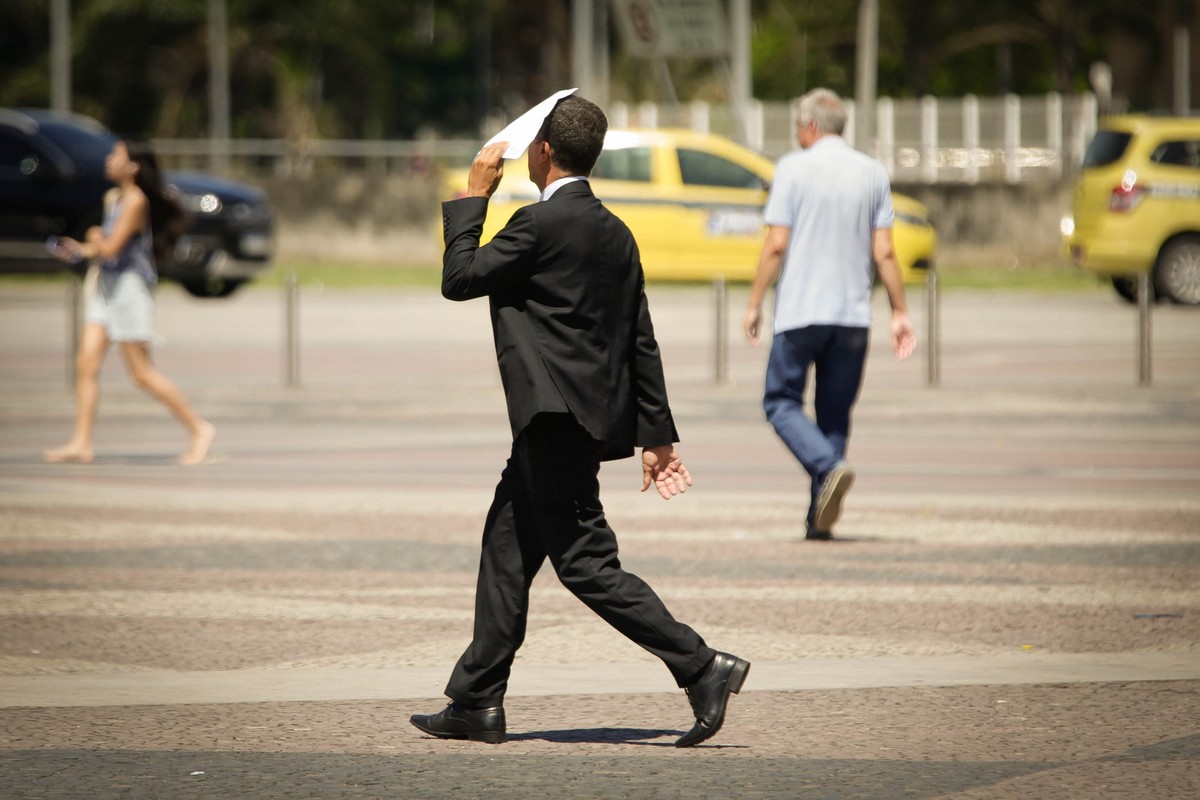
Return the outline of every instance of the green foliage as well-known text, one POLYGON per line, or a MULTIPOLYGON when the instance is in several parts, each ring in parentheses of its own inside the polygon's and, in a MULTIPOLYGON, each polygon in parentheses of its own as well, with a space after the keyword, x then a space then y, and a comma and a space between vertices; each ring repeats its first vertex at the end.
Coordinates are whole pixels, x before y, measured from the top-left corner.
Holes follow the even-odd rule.
MULTIPOLYGON (((233 134, 238 137, 410 138, 424 132, 474 136, 490 115, 516 112, 570 81, 570 0, 227 0, 233 134)), ((1087 88, 1087 67, 1104 58, 1112 36, 1142 49, 1152 69, 1160 69, 1171 27, 1195 12, 1189 0, 880 0, 878 94, 895 96, 1068 92, 1087 88)), ((73 39, 73 106, 131 137, 202 137, 208 133, 208 0, 71 0, 73 39)), ((761 99, 788 99, 818 85, 853 94, 859 0, 754 0, 752 42, 754 94, 761 99)), ((47 106, 50 101, 50 0, 4 0, 0 5, 0 106, 47 106)), ((634 101, 663 99, 653 64, 625 56, 612 29, 611 96, 634 101)), ((680 99, 725 100, 725 72, 710 59, 672 62, 672 79, 680 99)))
MULTIPOLYGON (((476 101, 477 61, 474 57, 479 0, 228 0, 227 5, 233 129, 237 137, 412 137, 427 125, 454 132, 474 127, 482 105, 476 101)), ((194 137, 207 135, 208 75, 207 0, 72 0, 73 107, 128 135, 194 137)), ((48 0, 8 0, 0 5, 0 105, 46 107, 50 102, 50 5, 48 0)))
MULTIPOLYGON (((1108 0, 880 0, 878 94, 888 96, 1030 94, 1052 91, 1073 92, 1087 89, 1087 67, 1095 61, 1105 60, 1109 34, 1119 31, 1154 52, 1162 48, 1161 28, 1187 4, 1174 0, 1149 0, 1139 3, 1108 0)), ((790 2, 782 0, 760 0, 754 4, 753 54, 756 96, 762 99, 789 99, 819 85, 848 95, 854 92, 856 27, 859 3, 855 0, 790 2)))
POLYGON ((0 4, 0 106, 42 106, 48 104, 50 95, 49 4, 47 0, 9 0, 0 4))

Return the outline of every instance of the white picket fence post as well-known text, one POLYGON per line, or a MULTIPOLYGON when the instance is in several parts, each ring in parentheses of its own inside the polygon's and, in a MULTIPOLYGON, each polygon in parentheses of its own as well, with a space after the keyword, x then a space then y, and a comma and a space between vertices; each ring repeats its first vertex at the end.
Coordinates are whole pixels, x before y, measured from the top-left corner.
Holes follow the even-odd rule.
POLYGON ((614 101, 610 106, 608 115, 611 127, 620 128, 626 128, 630 127, 629 116, 629 107, 627 103, 620 101, 614 101))
POLYGON ((896 168, 895 151, 895 112, 894 103, 891 98, 884 97, 878 100, 876 109, 877 115, 877 144, 878 152, 877 156, 884 166, 889 176, 894 177, 896 168))
POLYGON ((1055 160, 1051 167, 1052 175, 1056 180, 1063 175, 1063 160, 1061 156, 1063 152, 1063 109, 1062 96, 1057 93, 1049 93, 1046 98, 1046 116, 1047 136, 1046 149, 1061 155, 1055 160))
POLYGON ((756 151, 762 151, 765 133, 764 128, 764 104, 758 100, 752 100, 747 103, 747 118, 745 127, 747 138, 747 146, 756 151))
POLYGON ((921 152, 920 157, 921 177, 924 182, 932 184, 937 182, 939 165, 938 152, 939 141, 938 132, 938 106, 937 101, 934 97, 927 95, 920 98, 920 122, 921 152))
POLYGON ((658 128, 658 105, 650 102, 643 102, 638 105, 638 127, 653 129, 658 128))
POLYGON ((966 153, 965 166, 965 179, 968 184, 978 184, 980 176, 979 160, 980 134, 980 113, 978 97, 972 95, 968 95, 963 98, 962 112, 963 116, 963 147, 966 153))
POLYGON ((1021 102, 1019 96, 1012 94, 1007 94, 1004 99, 1004 170, 1005 180, 1010 183, 1019 183, 1021 175, 1021 167, 1019 154, 1021 131, 1021 102))
POLYGON ((851 147, 855 146, 855 121, 856 117, 855 102, 850 99, 844 99, 843 103, 848 116, 847 122, 843 134, 843 138, 851 147))

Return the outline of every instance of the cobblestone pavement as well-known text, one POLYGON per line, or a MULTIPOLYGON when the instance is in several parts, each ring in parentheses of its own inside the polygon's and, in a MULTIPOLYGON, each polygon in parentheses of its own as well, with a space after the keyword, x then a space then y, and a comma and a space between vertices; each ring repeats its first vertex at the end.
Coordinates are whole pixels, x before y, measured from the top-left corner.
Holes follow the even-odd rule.
POLYGON ((1183 798, 1200 796, 1200 312, 1162 306, 1154 315, 1154 386, 1136 388, 1136 316, 1106 294, 951 293, 943 298, 942 387, 927 388, 922 360, 897 365, 876 338, 850 452, 860 475, 834 542, 803 542, 804 481, 761 417, 757 397, 766 351, 730 342, 728 384, 713 385, 712 300, 705 288, 652 288, 651 299, 694 490, 668 503, 636 492, 640 477, 630 460, 603 468, 604 495, 627 568, 641 575, 712 644, 755 663, 720 735, 694 751, 669 746, 689 725, 687 702, 658 664, 600 623, 544 572, 534 585, 529 637, 518 658, 507 708, 511 741, 498 747, 427 739, 406 723, 409 714, 436 710, 449 669, 469 637, 479 526, 509 442, 483 305, 446 303, 430 292, 303 291, 301 388, 283 388, 281 298, 260 288, 223 302, 192 301, 168 286, 160 292, 158 363, 220 429, 213 463, 191 469, 172 463, 185 444, 178 425, 128 384, 115 355, 105 374, 93 465, 42 465, 39 452, 67 437, 73 408, 67 385, 65 289, 0 281, 0 798, 697 798, 1183 798))

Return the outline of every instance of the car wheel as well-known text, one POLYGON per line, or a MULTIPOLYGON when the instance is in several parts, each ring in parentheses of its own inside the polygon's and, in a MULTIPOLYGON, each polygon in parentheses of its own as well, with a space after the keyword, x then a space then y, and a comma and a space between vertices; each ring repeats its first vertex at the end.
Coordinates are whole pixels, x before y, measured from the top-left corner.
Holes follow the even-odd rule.
POLYGON ((1131 304, 1136 304, 1138 300, 1137 295, 1137 279, 1127 276, 1121 275, 1111 276, 1112 286, 1120 298, 1131 304))
POLYGON ((245 281, 241 279, 228 279, 215 277, 201 280, 185 280, 180 282, 187 292, 193 296, 201 298, 221 298, 229 296, 241 286, 245 281))
POLYGON ((1184 237, 1170 242, 1161 252, 1156 270, 1156 287, 1159 293, 1176 303, 1187 305, 1200 305, 1200 237, 1184 237))
MULTIPOLYGON (((1120 275, 1110 277, 1113 287, 1119 297, 1128 303, 1137 305, 1138 277, 1120 275)), ((1162 303, 1167 299, 1159 290, 1154 288, 1152 303, 1162 303)))

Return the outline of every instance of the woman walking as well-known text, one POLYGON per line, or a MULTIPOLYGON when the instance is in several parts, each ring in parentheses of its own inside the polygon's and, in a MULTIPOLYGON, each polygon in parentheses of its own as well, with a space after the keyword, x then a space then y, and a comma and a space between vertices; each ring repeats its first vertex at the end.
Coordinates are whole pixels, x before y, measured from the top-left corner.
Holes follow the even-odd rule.
POLYGON ((118 140, 105 161, 106 176, 117 186, 106 194, 103 226, 89 229, 84 243, 65 237, 57 241, 54 254, 66 261, 99 260, 98 278, 88 292, 86 318, 76 365, 76 410, 74 435, 66 445, 43 453, 45 462, 90 463, 93 459, 93 429, 99 397, 99 373, 110 342, 118 344, 132 381, 168 408, 188 430, 189 446, 178 462, 187 465, 201 464, 207 457, 216 429, 193 410, 179 388, 152 365, 149 343, 153 335, 154 303, 150 288, 157 282, 156 259, 166 259, 184 227, 184 212, 165 189, 155 156, 147 146, 118 140))

